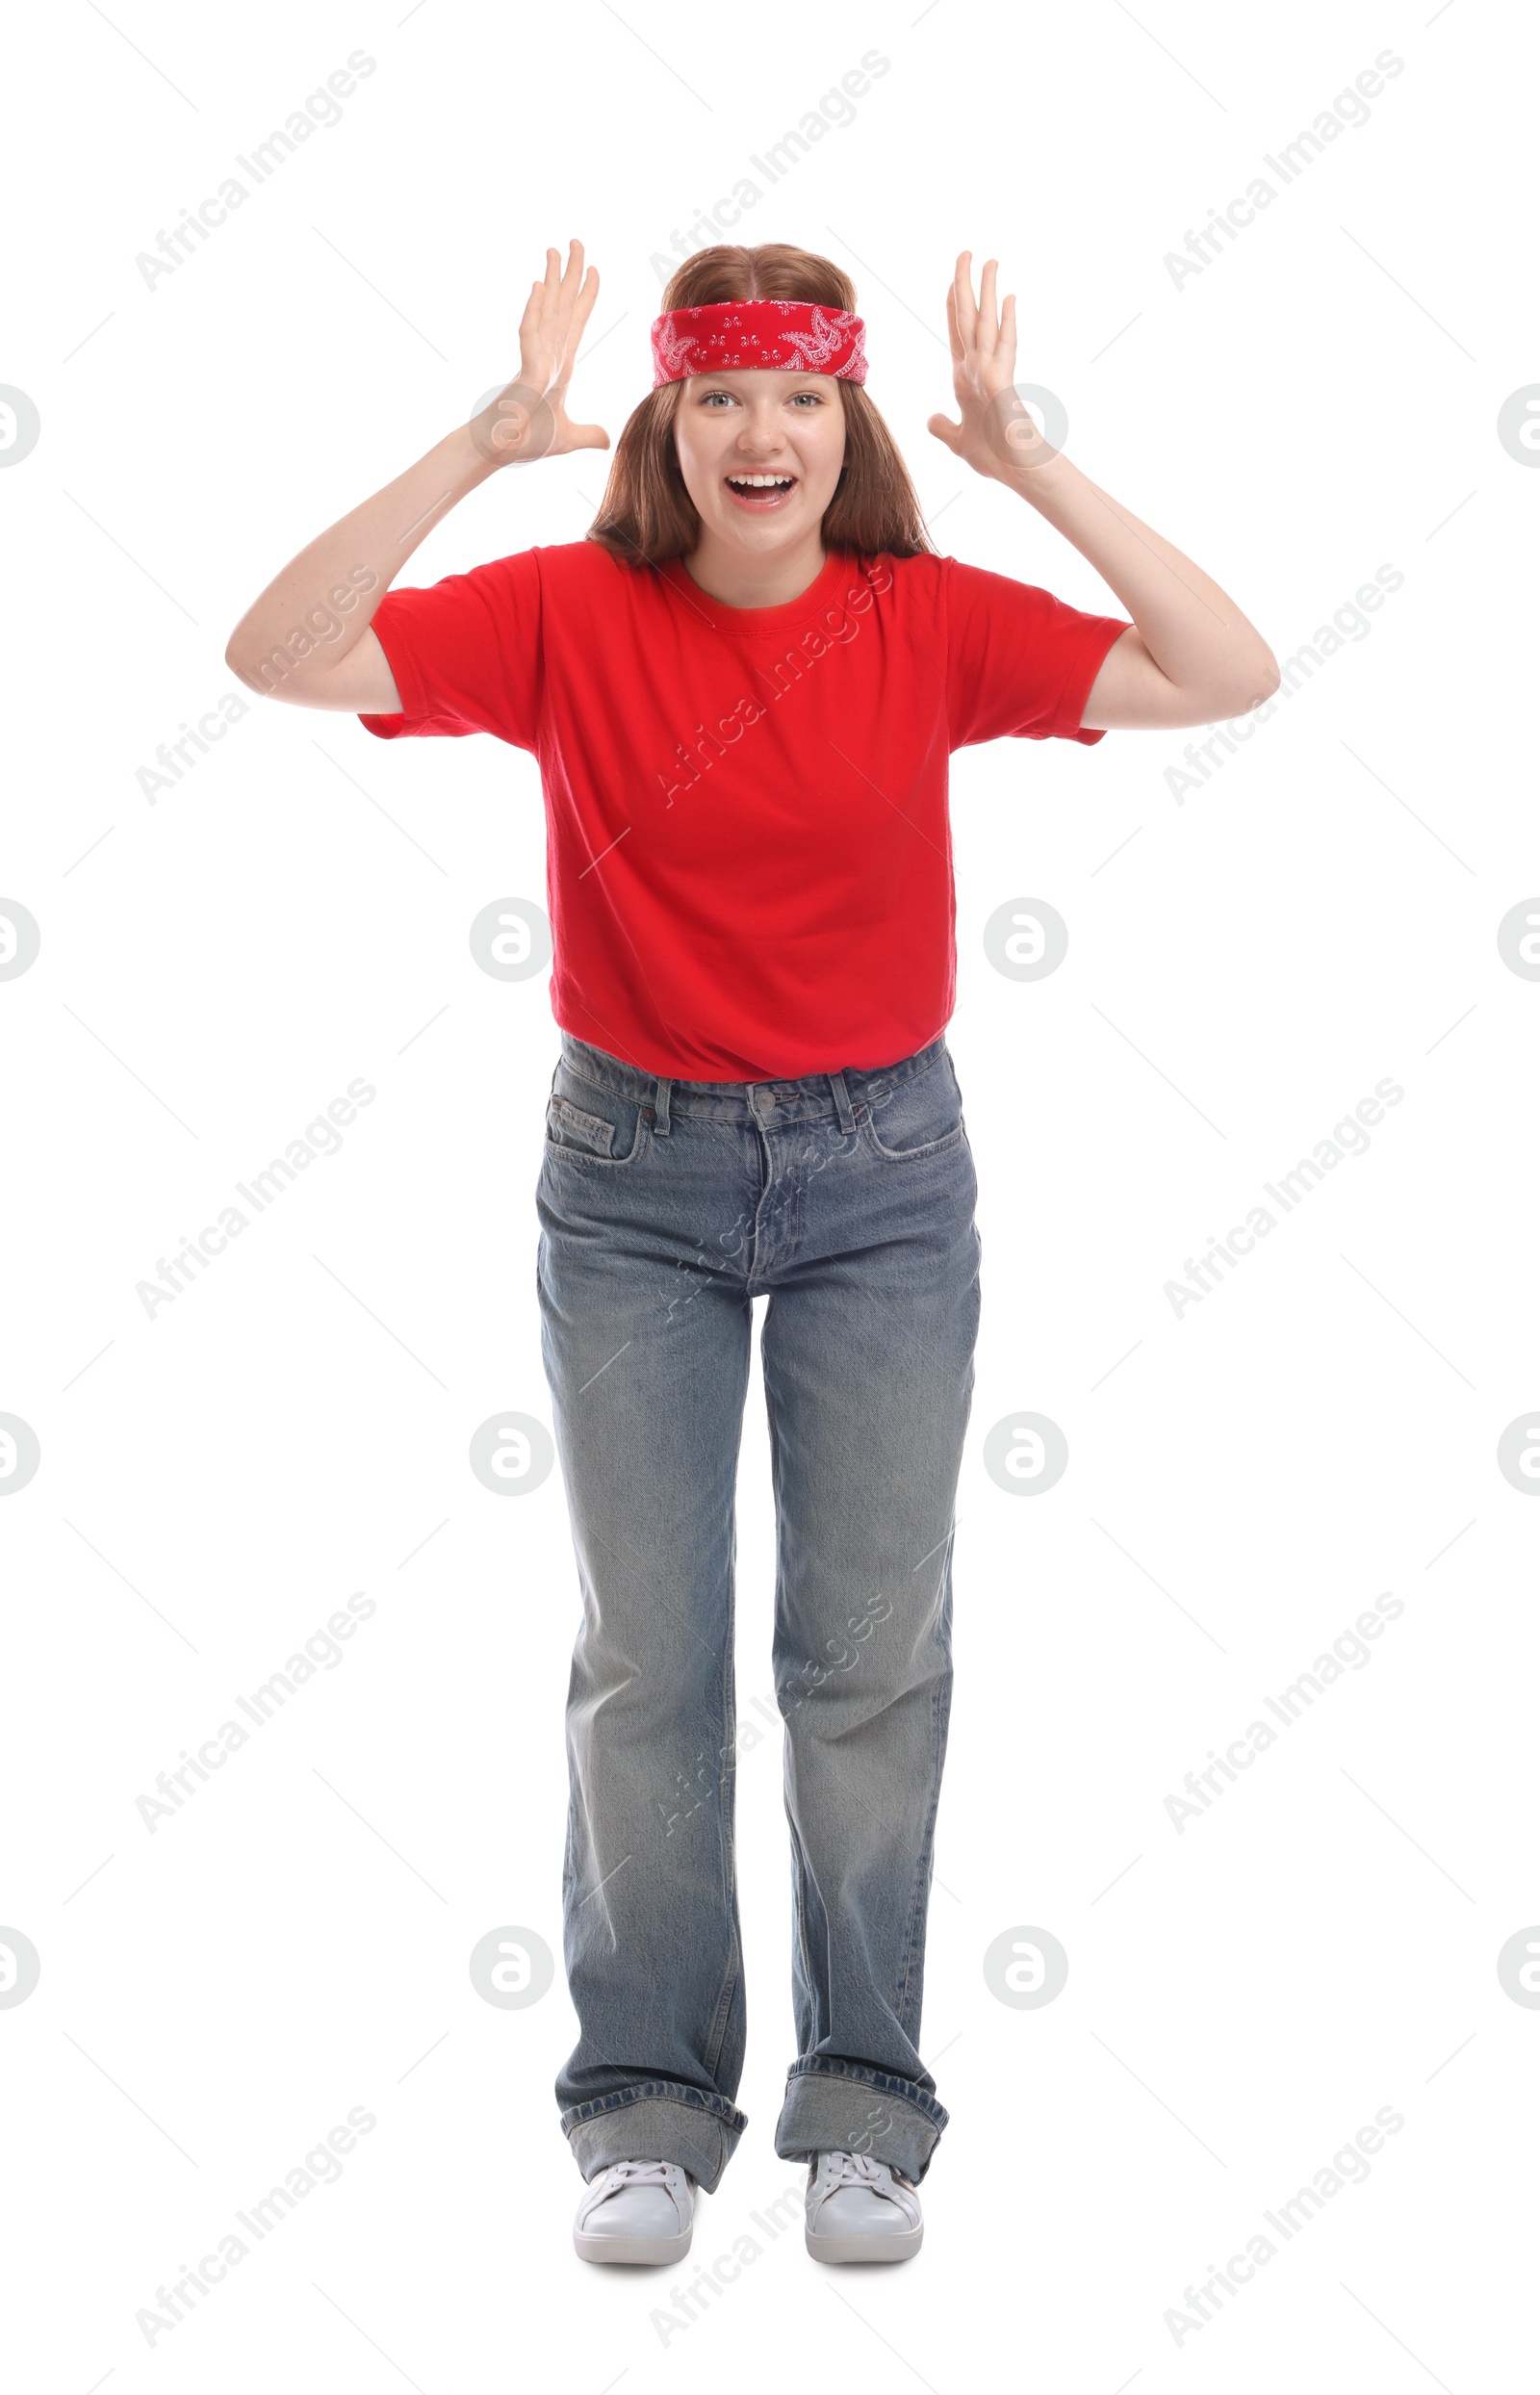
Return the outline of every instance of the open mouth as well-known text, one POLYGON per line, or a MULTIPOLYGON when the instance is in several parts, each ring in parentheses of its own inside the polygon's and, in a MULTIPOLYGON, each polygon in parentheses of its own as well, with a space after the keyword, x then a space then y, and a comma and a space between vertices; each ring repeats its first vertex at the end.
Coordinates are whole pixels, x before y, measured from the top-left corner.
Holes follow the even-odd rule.
POLYGON ((788 475, 740 473, 728 475, 725 478, 729 491, 738 504, 757 512, 770 511, 785 502, 796 489, 796 476, 788 475))

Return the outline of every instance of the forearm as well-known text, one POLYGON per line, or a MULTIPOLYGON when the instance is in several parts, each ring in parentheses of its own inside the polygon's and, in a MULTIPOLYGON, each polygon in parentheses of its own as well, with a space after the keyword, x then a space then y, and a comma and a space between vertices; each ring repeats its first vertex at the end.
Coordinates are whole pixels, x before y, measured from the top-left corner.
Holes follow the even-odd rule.
POLYGON ((1135 625, 1153 662, 1171 684, 1199 708, 1198 721, 1246 708, 1277 687, 1277 665, 1270 647, 1228 594, 1180 551, 1092 482, 1061 452, 1038 466, 1004 472, 1000 476, 1080 552, 1109 585, 1135 625))
POLYGON ((386 590, 434 525, 465 495, 498 470, 496 461, 481 452, 468 426, 459 426, 403 473, 312 541, 287 564, 253 603, 232 633, 224 656, 233 672, 250 688, 270 693, 280 681, 294 693, 319 683, 359 641, 386 590))

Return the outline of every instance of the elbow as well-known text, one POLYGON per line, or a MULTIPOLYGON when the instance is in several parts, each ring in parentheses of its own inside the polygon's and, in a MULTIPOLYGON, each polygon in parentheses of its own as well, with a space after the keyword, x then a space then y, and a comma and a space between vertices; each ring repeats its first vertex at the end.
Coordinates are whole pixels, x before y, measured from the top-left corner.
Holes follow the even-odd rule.
POLYGON ((253 653, 248 643, 243 640, 239 626, 229 640, 223 654, 223 662, 244 688, 256 695, 269 695, 271 686, 258 672, 253 653))
POLYGON ((1272 697, 1282 684, 1277 659, 1264 643, 1217 682, 1209 697, 1213 711, 1204 720, 1231 719, 1250 712, 1272 697))
POLYGON ((1281 673, 1275 657, 1270 649, 1264 646, 1260 653, 1255 686, 1255 696, 1249 704, 1255 705, 1274 696, 1281 685, 1281 673))

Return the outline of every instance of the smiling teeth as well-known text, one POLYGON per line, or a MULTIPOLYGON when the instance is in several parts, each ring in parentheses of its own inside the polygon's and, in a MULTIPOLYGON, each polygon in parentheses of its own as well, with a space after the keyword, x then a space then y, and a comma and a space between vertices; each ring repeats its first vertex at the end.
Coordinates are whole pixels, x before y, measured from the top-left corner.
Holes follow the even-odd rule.
POLYGON ((789 476, 740 475, 730 475, 727 478, 737 486, 750 488, 780 487, 790 483, 795 478, 789 476))

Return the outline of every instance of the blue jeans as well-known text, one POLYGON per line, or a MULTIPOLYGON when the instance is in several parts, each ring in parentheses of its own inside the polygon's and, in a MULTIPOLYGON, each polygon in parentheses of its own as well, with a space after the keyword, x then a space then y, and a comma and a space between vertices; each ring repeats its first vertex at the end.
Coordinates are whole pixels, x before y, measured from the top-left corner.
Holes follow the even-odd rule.
POLYGON ((747 2026, 734 1859, 734 1492, 756 1296, 768 1296, 761 1340, 778 1527, 774 1685, 782 1719, 794 1898, 793 1999, 798 2044, 774 2141, 781 2157, 858 2150, 921 2179, 948 2117, 917 2051, 934 1833, 951 1705, 951 1535, 979 1310, 976 1176, 945 1038, 892 1066, 753 1083, 667 1082, 566 1035, 552 1082, 537 1200, 543 1349, 584 1605, 566 1714, 571 1799, 563 1879, 566 1969, 581 2034, 555 2085, 562 2125, 585 2179, 625 2157, 673 2160, 712 2190, 748 2122, 735 2105, 747 2026))

